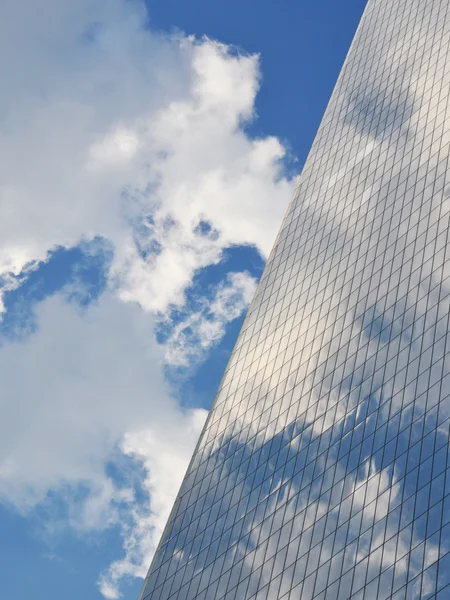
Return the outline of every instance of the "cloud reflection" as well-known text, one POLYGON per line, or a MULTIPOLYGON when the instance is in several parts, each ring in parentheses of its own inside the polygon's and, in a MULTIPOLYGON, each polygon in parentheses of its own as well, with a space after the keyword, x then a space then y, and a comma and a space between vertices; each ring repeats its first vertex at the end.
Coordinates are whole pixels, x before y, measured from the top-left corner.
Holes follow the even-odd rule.
POLYGON ((448 161, 450 137, 446 90, 450 81, 447 57, 450 21, 444 10, 422 0, 392 2, 370 1, 358 35, 332 99, 225 374, 213 408, 144 589, 143 598, 245 598, 250 600, 379 598, 432 598, 450 582, 445 567, 450 551, 450 478, 446 478, 449 424, 449 364, 447 338, 450 295, 447 233, 449 225, 448 161))

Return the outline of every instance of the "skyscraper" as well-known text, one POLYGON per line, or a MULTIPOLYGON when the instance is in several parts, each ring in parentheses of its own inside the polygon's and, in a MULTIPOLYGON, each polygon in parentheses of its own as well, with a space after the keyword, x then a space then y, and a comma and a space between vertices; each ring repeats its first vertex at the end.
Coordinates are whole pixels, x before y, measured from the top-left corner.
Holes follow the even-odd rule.
POLYGON ((450 233, 450 0, 369 0, 363 17, 225 373, 208 420, 183 483, 141 595, 143 600, 245 600, 450 599, 450 474, 449 451, 450 403, 450 233))

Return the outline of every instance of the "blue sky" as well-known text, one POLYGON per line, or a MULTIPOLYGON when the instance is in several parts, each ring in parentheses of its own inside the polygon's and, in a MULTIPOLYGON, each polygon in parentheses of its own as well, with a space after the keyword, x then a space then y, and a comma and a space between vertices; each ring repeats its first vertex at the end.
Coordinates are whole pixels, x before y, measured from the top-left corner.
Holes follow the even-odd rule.
POLYGON ((187 3, 179 0, 149 3, 151 24, 167 32, 177 28, 200 37, 206 35, 225 43, 235 45, 248 52, 260 54, 263 84, 256 100, 258 118, 251 127, 252 133, 258 135, 274 134, 287 143, 302 165, 305 160, 366 3, 365 0, 350 0, 344 4, 335 0, 283 0, 279 3, 269 0, 240 2, 236 0, 228 2, 208 2, 201 0, 187 3))
POLYGON ((28 1, 27 19, 13 2, 8 4, 2 32, 4 78, 12 83, 0 96, 3 166, 0 170, 1 218, 0 279, 4 310, 0 330, 0 376, 3 382, 3 441, 0 445, 0 546, 3 567, 2 592, 8 600, 27 598, 100 600, 103 596, 136 599, 141 583, 139 577, 156 538, 222 373, 294 185, 293 177, 303 164, 365 4, 364 0, 274 1, 219 2, 171 0, 147 2, 148 16, 140 3, 81 0, 77 3, 47 1, 38 15, 28 1), (9 35, 20 22, 24 36, 9 35))

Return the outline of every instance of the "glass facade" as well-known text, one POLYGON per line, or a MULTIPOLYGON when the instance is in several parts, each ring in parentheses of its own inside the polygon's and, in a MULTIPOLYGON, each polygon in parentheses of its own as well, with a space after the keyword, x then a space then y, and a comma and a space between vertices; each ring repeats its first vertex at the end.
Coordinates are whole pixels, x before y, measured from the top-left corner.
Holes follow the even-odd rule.
POLYGON ((369 0, 367 7, 225 373, 210 414, 141 593, 142 600, 275 600, 450 599, 450 476, 449 447, 450 409, 450 232, 450 0, 369 0))

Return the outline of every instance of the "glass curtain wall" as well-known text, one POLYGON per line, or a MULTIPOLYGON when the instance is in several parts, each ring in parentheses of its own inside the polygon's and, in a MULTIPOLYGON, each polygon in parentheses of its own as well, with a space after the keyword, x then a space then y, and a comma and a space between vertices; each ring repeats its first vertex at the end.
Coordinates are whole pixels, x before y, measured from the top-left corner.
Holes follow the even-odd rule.
POLYGON ((225 373, 141 594, 141 600, 277 600, 450 599, 450 476, 449 449, 450 405, 450 246, 449 231, 450 209, 450 0, 369 0, 367 7, 225 373))

